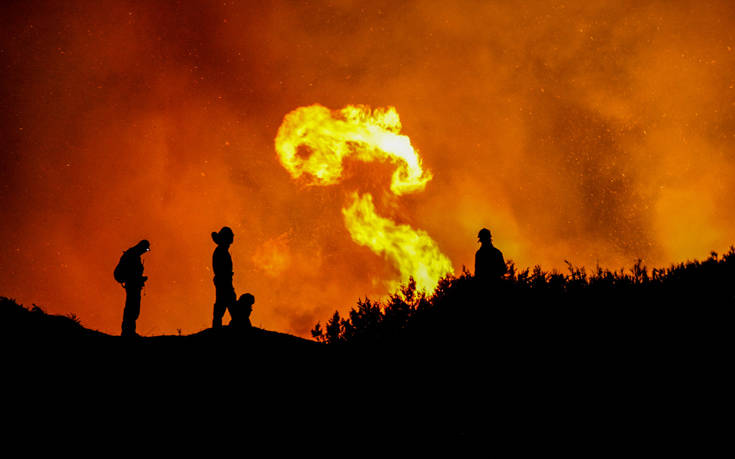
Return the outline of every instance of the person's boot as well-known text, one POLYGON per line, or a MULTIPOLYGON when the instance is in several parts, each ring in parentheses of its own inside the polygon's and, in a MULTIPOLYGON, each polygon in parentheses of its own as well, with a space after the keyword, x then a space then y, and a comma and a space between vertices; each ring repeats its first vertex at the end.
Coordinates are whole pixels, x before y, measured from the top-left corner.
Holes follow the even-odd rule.
POLYGON ((136 333, 136 329, 135 324, 124 323, 122 329, 121 337, 130 338, 138 337, 140 336, 136 333))

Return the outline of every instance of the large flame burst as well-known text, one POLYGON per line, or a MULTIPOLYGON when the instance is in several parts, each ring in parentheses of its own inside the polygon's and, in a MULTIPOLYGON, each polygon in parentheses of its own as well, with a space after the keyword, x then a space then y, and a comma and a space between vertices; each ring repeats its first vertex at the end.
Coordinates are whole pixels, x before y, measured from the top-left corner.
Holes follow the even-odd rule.
MULTIPOLYGON (((365 162, 388 161, 396 165, 389 188, 394 196, 423 190, 431 177, 430 172, 422 169, 421 160, 407 136, 399 134, 402 125, 394 107, 371 109, 364 106, 349 106, 334 112, 317 104, 296 109, 286 115, 277 133, 275 146, 280 162, 294 178, 305 177, 311 185, 328 185, 337 183, 341 179, 344 159, 351 157, 365 162)), ((401 276, 398 282, 391 282, 391 288, 413 276, 419 289, 432 292, 441 277, 453 271, 450 260, 440 251, 435 241, 425 232, 380 216, 376 213, 372 195, 353 192, 348 197, 349 203, 342 211, 347 229, 355 242, 368 247, 374 252, 382 255, 397 268, 401 276)))

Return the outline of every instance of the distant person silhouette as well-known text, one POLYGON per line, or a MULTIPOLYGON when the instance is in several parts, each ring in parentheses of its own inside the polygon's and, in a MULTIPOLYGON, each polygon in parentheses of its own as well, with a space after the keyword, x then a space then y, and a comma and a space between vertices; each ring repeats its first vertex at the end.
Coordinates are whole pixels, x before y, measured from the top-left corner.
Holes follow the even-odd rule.
POLYGON ((231 327, 235 327, 239 329, 247 329, 253 327, 249 319, 253 309, 254 297, 251 293, 246 293, 241 295, 233 307, 230 308, 230 314, 232 318, 230 325, 231 327))
POLYGON ((475 257, 475 278, 487 285, 497 282, 506 272, 507 268, 501 251, 493 246, 491 233, 488 229, 484 228, 478 232, 478 240, 481 244, 481 248, 477 250, 475 257))
POLYGON ((148 240, 141 240, 138 244, 124 251, 114 271, 114 276, 116 280, 122 284, 126 292, 126 300, 123 314, 122 329, 122 336, 129 337, 138 336, 136 332, 136 321, 140 314, 141 292, 147 277, 143 275, 144 266, 141 260, 141 256, 150 250, 150 244, 148 240))
POLYGON ((236 296, 233 285, 233 266, 231 257, 228 249, 234 240, 234 234, 230 228, 225 226, 218 232, 212 232, 211 237, 217 245, 214 251, 212 262, 214 274, 214 281, 216 297, 214 306, 212 328, 220 328, 222 325, 222 319, 226 310, 232 307, 236 301, 236 296))

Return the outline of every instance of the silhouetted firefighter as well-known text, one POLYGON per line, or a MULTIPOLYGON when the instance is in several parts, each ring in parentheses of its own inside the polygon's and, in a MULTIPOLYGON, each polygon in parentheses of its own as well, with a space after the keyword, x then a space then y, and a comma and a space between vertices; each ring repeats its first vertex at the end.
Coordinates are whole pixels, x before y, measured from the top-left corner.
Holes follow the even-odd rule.
POLYGON ((218 328, 222 326, 222 319, 226 310, 232 307, 236 301, 236 296, 233 285, 233 266, 231 257, 228 250, 234 239, 234 234, 230 228, 225 226, 218 232, 212 232, 212 238, 217 245, 213 255, 213 260, 214 282, 216 293, 216 297, 214 307, 212 328, 218 328))
POLYGON ((122 329, 122 336, 137 336, 136 329, 136 321, 140 314, 141 292, 147 277, 143 275, 144 266, 141 260, 141 256, 150 250, 150 244, 148 240, 141 240, 138 244, 124 251, 114 271, 114 276, 116 280, 122 284, 126 292, 126 300, 123 314, 122 329))
POLYGON ((481 242, 481 247, 477 250, 475 258, 475 277, 485 285, 491 285, 501 278, 506 272, 507 268, 501 251, 493 246, 491 233, 488 229, 484 228, 478 232, 478 242, 481 242))

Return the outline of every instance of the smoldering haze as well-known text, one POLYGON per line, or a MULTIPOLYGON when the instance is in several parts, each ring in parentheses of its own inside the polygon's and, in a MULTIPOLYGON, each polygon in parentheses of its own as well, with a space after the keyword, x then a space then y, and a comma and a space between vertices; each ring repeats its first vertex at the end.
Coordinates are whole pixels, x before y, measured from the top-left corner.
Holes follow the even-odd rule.
POLYGON ((148 282, 137 327, 142 334, 193 332, 209 325, 213 299, 210 232, 229 224, 237 234, 232 248, 237 292, 255 294, 254 325, 306 335, 314 323, 351 306, 358 296, 385 294, 385 281, 396 275, 385 261, 351 241, 340 215, 347 190, 373 193, 379 213, 427 232, 453 261, 455 272, 472 265, 478 228, 491 227, 496 244, 517 264, 564 268, 564 261, 617 268, 642 258, 655 266, 724 250, 735 240, 732 203, 734 177, 732 144, 735 128, 733 13, 727 2, 453 2, 449 4, 338 1, 314 5, 294 2, 155 2, 76 2, 68 6, 26 2, 4 6, 0 47, 2 116, 0 294, 46 306, 50 312, 78 314, 86 326, 117 333, 122 316, 123 292, 111 278, 119 253, 144 237, 152 241, 152 251, 144 257, 148 282), (297 107, 316 103, 335 109, 350 104, 397 107, 406 133, 434 176, 424 192, 398 200, 380 199, 393 169, 376 164, 347 165, 345 180, 333 186, 311 188, 292 180, 276 159, 272 141, 285 114, 297 107))

